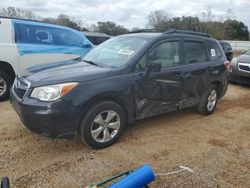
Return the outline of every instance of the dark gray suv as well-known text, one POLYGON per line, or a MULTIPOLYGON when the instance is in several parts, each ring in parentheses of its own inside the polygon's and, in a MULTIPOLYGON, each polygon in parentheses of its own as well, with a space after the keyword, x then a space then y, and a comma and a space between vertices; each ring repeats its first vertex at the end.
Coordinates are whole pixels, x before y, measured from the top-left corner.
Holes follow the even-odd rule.
POLYGON ((208 115, 214 111, 218 99, 222 98, 226 92, 228 85, 229 70, 230 63, 227 61, 219 42, 211 38, 208 34, 184 31, 173 30, 163 33, 135 33, 115 37, 97 46, 82 59, 61 63, 59 67, 47 68, 24 78, 17 77, 11 91, 11 103, 26 127, 35 132, 48 137, 57 138, 75 135, 79 135, 83 141, 92 147, 101 148, 109 146, 117 140, 127 124, 132 123, 139 119, 185 108, 195 106, 200 113, 208 115))

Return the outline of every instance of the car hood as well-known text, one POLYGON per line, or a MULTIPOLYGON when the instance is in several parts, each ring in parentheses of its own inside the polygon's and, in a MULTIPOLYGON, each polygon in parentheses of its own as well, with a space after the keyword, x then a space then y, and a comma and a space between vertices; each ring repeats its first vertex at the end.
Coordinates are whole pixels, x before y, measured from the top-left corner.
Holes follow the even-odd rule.
POLYGON ((241 55, 237 58, 238 60, 238 62, 246 63, 250 64, 250 55, 241 55))
POLYGON ((111 68, 105 68, 89 64, 85 62, 73 60, 71 61, 63 62, 57 66, 47 67, 45 67, 41 69, 41 67, 33 67, 32 70, 28 76, 27 74, 24 78, 31 83, 31 87, 43 86, 44 85, 49 85, 68 82, 79 82, 88 81, 92 80, 99 79, 106 77, 111 70, 111 68))

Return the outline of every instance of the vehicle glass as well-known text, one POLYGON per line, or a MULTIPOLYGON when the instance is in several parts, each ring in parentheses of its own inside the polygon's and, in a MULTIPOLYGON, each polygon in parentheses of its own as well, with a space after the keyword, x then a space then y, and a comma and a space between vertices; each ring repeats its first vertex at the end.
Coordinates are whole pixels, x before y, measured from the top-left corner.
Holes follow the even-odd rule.
POLYGON ((243 54, 247 55, 250 55, 250 50, 248 50, 243 54))
POLYGON ((104 67, 114 67, 116 68, 124 66, 128 61, 150 41, 153 40, 149 38, 135 37, 120 36, 122 37, 116 37, 109 40, 97 46, 86 55, 83 59, 85 61, 89 61, 104 67))
POLYGON ((222 43, 223 49, 226 50, 232 50, 232 46, 231 48, 230 44, 224 43, 222 43))
POLYGON ((89 39, 88 40, 92 42, 92 44, 96 45, 96 42, 95 37, 91 36, 85 36, 89 39))
POLYGON ((170 41, 172 42, 164 42, 159 45, 149 52, 148 60, 149 62, 147 63, 152 63, 157 60, 161 62, 162 68, 167 68, 175 66, 180 64, 180 42, 174 41, 170 41))
POLYGON ((104 42, 110 38, 108 37, 96 37, 96 45, 98 45, 104 42))
MULTIPOLYGON (((203 42, 195 41, 186 41, 184 42, 185 56, 184 54, 185 60, 185 64, 201 63, 205 63, 206 61, 206 52, 205 47, 203 42)), ((214 50, 213 51, 214 53, 214 50)))
POLYGON ((222 55, 219 45, 218 45, 214 42, 208 41, 206 42, 207 48, 207 52, 209 60, 211 60, 211 61, 220 59, 222 56, 222 55))
POLYGON ((104 42, 110 38, 108 37, 94 36, 86 36, 94 45, 98 45, 104 42))
POLYGON ((135 72, 141 72, 145 70, 147 65, 147 54, 144 54, 143 56, 136 65, 135 70, 135 72))
POLYGON ((57 28, 42 26, 26 24, 15 23, 15 37, 16 43, 22 43, 37 44, 52 45, 56 45, 75 46, 82 47, 83 42, 84 38, 75 32, 69 30, 57 28))

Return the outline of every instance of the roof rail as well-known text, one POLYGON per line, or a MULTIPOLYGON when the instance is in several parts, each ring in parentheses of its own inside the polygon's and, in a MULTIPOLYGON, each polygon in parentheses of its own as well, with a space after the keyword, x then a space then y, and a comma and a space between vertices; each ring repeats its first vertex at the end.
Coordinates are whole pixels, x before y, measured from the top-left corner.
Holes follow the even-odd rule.
POLYGON ((175 34, 175 33, 179 34, 183 34, 196 35, 206 37, 212 38, 211 37, 208 33, 200 32, 191 31, 183 30, 169 29, 171 30, 169 30, 165 32, 162 33, 165 34, 175 34))
POLYGON ((130 31, 129 34, 136 33, 149 32, 155 32, 155 30, 153 29, 138 29, 140 30, 130 31))

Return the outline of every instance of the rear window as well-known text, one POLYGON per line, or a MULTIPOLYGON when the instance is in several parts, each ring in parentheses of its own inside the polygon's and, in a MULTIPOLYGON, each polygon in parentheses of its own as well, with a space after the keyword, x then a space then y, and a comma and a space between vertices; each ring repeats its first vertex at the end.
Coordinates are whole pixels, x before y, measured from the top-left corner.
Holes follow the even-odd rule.
POLYGON ((232 50, 232 48, 230 44, 226 43, 221 43, 222 46, 224 50, 232 50))
POLYGON ((222 53, 220 48, 218 44, 216 42, 208 41, 206 42, 207 46, 207 51, 209 60, 217 60, 221 58, 222 57, 222 53))
POLYGON ((25 43, 34 44, 55 45, 76 46, 77 46, 81 47, 84 39, 80 35, 73 31, 64 29, 42 26, 26 24, 15 23, 15 39, 16 43, 25 43))
POLYGON ((184 42, 185 56, 185 62, 186 64, 201 63, 205 63, 207 59, 206 54, 205 46, 203 42, 195 41, 186 41, 184 42))
POLYGON ((104 42, 110 38, 108 37, 94 36, 87 36, 86 34, 86 36, 94 45, 98 45, 104 42))

